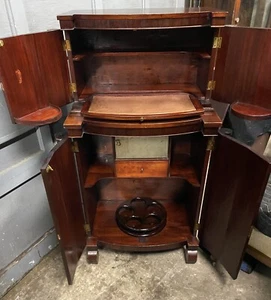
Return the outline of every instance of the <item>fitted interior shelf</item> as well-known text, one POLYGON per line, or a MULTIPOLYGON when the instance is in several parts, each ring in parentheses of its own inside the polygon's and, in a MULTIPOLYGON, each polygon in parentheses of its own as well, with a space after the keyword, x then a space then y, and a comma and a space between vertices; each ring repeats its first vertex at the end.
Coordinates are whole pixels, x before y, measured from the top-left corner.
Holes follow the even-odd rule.
POLYGON ((61 118, 62 114, 62 112, 60 108, 55 106, 48 106, 43 108, 42 108, 35 111, 20 118, 15 118, 16 123, 19 124, 37 126, 50 124, 57 121, 61 118))
POLYGON ((180 247, 187 243, 192 237, 191 226, 191 217, 187 209, 187 204, 191 201, 189 192, 192 190, 198 191, 198 188, 191 186, 187 181, 183 179, 143 178, 135 178, 131 179, 116 178, 114 179, 103 179, 94 187, 97 191, 98 199, 92 233, 98 241, 98 245, 105 246, 110 245, 110 247, 119 250, 131 250, 136 246, 138 251, 157 251, 173 249, 180 247), (144 237, 135 237, 123 232, 117 224, 115 214, 118 207, 125 201, 132 199, 137 197, 149 198, 160 203, 166 210, 167 214, 166 219, 166 224, 162 231, 152 236, 144 237))
POLYGON ((184 204, 180 204, 170 200, 158 200, 165 208, 167 212, 167 221, 163 230, 159 233, 153 236, 147 237, 135 237, 127 234, 120 230, 115 221, 115 213, 119 205, 124 201, 114 200, 101 200, 98 201, 96 213, 93 230, 93 234, 99 241, 99 245, 105 246, 110 245, 110 247, 119 250, 128 250, 136 246, 138 251, 157 251, 173 249, 183 246, 192 235, 188 220, 186 209, 184 204))
MULTIPOLYGON (((192 185, 196 187, 200 186, 198 175, 189 155, 181 155, 175 158, 171 162, 169 166, 168 174, 167 178, 181 178, 186 180, 192 185)), ((90 165, 88 170, 84 185, 85 188, 90 188, 94 186, 98 181, 102 179, 118 177, 115 173, 115 166, 111 163, 106 164, 102 162, 97 161, 90 165)), ((151 177, 161 177, 157 175, 158 176, 148 176, 151 177)), ((125 160, 122 160, 123 164, 125 164, 125 160)), ((126 160, 128 165, 130 160, 126 160)), ((124 176, 127 177, 133 177, 132 175, 130 176, 124 176)), ((121 175, 119 178, 123 178, 121 175)), ((137 176, 134 174, 135 177, 139 177, 137 176)), ((158 165, 160 161, 156 164, 158 165)), ((140 160, 144 162, 144 160, 140 160)))
POLYGON ((78 95, 81 100, 96 93, 119 93, 126 92, 130 93, 147 92, 179 92, 190 93, 198 97, 202 97, 207 85, 207 78, 210 59, 210 55, 206 52, 172 51, 123 51, 117 52, 89 52, 73 55, 75 76, 77 84, 78 95))
POLYGON ((149 94, 155 93, 166 92, 164 93, 173 92, 171 93, 180 92, 185 92, 195 96, 199 98, 203 96, 203 94, 198 86, 193 84, 183 83, 178 84, 170 83, 161 84, 157 83, 152 84, 139 84, 141 85, 135 84, 101 84, 93 86, 85 86, 80 94, 80 98, 84 99, 95 94, 109 94, 107 93, 114 94, 123 93, 127 94, 132 93, 130 94, 145 93, 151 93, 149 94))
POLYGON ((191 161, 191 157, 188 155, 178 155, 180 156, 175 156, 173 160, 172 159, 170 164, 169 171, 169 177, 176 177, 183 178, 195 186, 200 186, 200 184, 197 172, 191 161))
MULTIPOLYGON (((91 51, 87 51, 89 52, 84 52, 77 54, 73 55, 73 60, 74 62, 78 62, 82 61, 90 56, 95 58, 103 56, 104 57, 110 57, 115 56, 113 57, 122 56, 137 56, 137 57, 141 56, 145 56, 150 54, 150 52, 142 51, 132 51, 126 52, 128 51, 112 52, 101 52, 95 51, 97 52, 91 51)), ((178 51, 174 50, 176 51, 166 51, 160 52, 162 51, 153 52, 152 55, 160 56, 162 54, 167 55, 171 55, 175 53, 186 53, 189 51, 178 51)), ((210 59, 211 57, 209 53, 205 52, 190 52, 196 57, 204 59, 210 59)))
POLYGON ((143 93, 137 94, 121 94, 102 94, 94 95, 90 101, 88 109, 81 112, 86 118, 106 120, 127 121, 131 122, 136 121, 144 122, 148 121, 172 119, 177 119, 200 116, 204 111, 200 103, 196 98, 184 93, 157 93, 147 94, 143 93))

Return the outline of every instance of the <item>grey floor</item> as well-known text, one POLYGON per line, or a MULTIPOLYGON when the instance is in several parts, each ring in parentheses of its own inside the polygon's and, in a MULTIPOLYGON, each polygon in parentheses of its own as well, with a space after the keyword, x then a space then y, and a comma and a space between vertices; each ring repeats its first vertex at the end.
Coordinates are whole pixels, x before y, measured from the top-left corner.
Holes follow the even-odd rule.
POLYGON ((77 269, 73 286, 68 286, 65 278, 59 248, 52 252, 18 284, 5 296, 2 300, 47 299, 57 299, 62 300, 67 299, 102 300, 125 299, 159 300, 176 299, 181 300, 185 299, 232 300, 271 300, 271 270, 261 265, 251 275, 241 272, 237 280, 233 281, 221 266, 212 267, 206 256, 200 253, 198 261, 195 265, 188 265, 184 263, 183 253, 181 249, 173 251, 154 254, 138 254, 120 253, 107 250, 100 250, 99 265, 88 265, 85 260, 85 256, 82 257, 77 269))

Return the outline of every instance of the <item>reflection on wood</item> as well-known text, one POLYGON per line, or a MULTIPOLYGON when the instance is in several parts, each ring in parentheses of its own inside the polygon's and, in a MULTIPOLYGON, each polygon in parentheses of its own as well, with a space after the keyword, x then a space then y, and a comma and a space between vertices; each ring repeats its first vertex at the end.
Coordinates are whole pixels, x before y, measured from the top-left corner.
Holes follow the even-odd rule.
POLYGON ((213 7, 226 10, 230 13, 229 14, 227 20, 227 24, 238 24, 238 26, 261 27, 271 27, 271 16, 270 18, 271 10, 271 0, 253 0, 255 1, 247 0, 230 0, 226 1, 218 0, 220 1, 210 0, 205 0, 201 2, 201 6, 209 7, 213 7))

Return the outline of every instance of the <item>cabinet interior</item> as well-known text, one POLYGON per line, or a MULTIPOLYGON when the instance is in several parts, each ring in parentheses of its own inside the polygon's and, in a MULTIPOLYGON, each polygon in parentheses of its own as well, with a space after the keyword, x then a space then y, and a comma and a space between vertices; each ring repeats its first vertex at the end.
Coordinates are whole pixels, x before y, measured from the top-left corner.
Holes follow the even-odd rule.
MULTIPOLYGON (((114 132, 114 126, 129 126, 129 122, 136 128, 140 128, 137 117, 131 117, 126 111, 122 116, 117 104, 111 116, 109 111, 91 115, 90 106, 87 100, 87 108, 81 112, 88 124, 99 118, 100 126, 111 120, 111 130, 108 136, 101 134, 85 134, 79 142, 84 151, 84 172, 82 184, 88 199, 88 216, 93 237, 97 238, 99 245, 109 245, 115 249, 128 250, 136 246, 139 251, 171 249, 181 246, 193 238, 199 210, 200 194, 207 140, 198 129, 180 131, 181 124, 176 134, 163 134, 158 124, 157 134, 154 129, 146 130, 147 126, 161 122, 167 126, 166 116, 156 119, 144 119, 145 132, 136 131, 131 135, 139 139, 151 136, 164 136, 168 138, 168 148, 167 157, 127 157, 121 158, 116 155, 116 142, 128 138, 129 134, 120 135, 124 130, 114 132), (152 236, 136 238, 121 231, 116 224, 115 213, 121 202, 137 197, 149 198, 161 202, 167 212, 167 222, 165 228, 158 234, 152 236)), ((109 103, 117 96, 129 106, 134 100, 136 104, 147 95, 158 95, 163 98, 163 103, 169 99, 169 95, 177 95, 184 104, 186 96, 177 94, 182 93, 192 95, 188 105, 193 105, 194 113, 189 109, 189 115, 183 117, 185 122, 190 120, 201 123, 200 116, 204 110, 198 103, 200 98, 204 97, 206 92, 214 33, 214 29, 209 27, 186 28, 129 30, 97 30, 75 29, 68 33, 71 44, 74 73, 79 100, 90 99, 90 105, 95 106, 95 99, 105 99, 109 103)), ((177 122, 180 112, 168 122, 177 122)), ((148 108, 138 114, 142 116, 148 108)))
POLYGON ((189 93, 198 97, 204 96, 207 84, 214 29, 207 27, 200 28, 163 29, 125 30, 96 30, 76 29, 70 32, 70 36, 74 69, 78 95, 79 99, 84 99, 95 93, 118 93, 169 92, 180 91, 189 93))
POLYGON ((126 139, 97 135, 86 135, 79 140, 80 154, 83 158, 83 180, 84 190, 87 195, 88 201, 87 207, 93 235, 104 245, 109 244, 113 239, 117 249, 127 249, 131 246, 138 246, 143 252, 146 247, 155 247, 161 251, 161 238, 167 236, 169 240, 172 239, 172 248, 180 246, 192 235, 198 211, 201 180, 206 144, 205 140, 200 133, 172 136, 168 137, 168 157, 162 157, 133 159, 127 158, 116 158, 115 147, 119 140, 126 139), (167 209, 168 221, 164 230, 157 235, 148 238, 141 241, 122 232, 115 222, 115 212, 118 206, 124 201, 136 197, 146 197, 160 202, 167 209), (149 174, 134 174, 126 173, 118 174, 117 164, 122 161, 129 168, 135 161, 139 162, 144 168, 154 161, 154 167, 149 174), (167 164, 166 175, 158 177, 160 167, 159 162, 163 162, 167 164))

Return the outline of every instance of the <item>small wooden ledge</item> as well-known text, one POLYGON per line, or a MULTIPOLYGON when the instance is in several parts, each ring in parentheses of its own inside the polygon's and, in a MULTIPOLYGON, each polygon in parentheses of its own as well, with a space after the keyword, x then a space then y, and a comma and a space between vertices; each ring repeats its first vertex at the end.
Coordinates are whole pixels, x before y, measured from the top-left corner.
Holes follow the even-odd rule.
POLYGON ((18 124, 29 125, 34 126, 38 126, 50 124, 57 121, 61 118, 62 114, 61 108, 53 106, 49 106, 37 110, 34 112, 20 118, 15 118, 15 122, 18 124))
POLYGON ((245 119, 254 120, 262 120, 267 119, 271 117, 271 110, 261 107, 250 104, 240 102, 236 102, 231 105, 231 109, 233 113, 237 116, 245 119))

